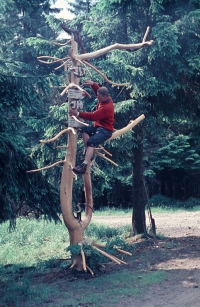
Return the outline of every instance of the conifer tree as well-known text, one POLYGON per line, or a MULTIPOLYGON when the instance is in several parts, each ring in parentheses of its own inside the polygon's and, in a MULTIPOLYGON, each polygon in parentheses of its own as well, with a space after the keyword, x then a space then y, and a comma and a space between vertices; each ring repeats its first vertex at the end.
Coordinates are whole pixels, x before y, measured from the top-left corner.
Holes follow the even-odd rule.
POLYGON ((1 1, 0 7, 1 7, 0 17, 1 21, 0 31, 0 35, 2 43, 0 49, 0 65, 1 69, 0 84, 0 90, 1 96, 0 103, 1 107, 0 122, 0 141, 1 145, 0 156, 0 191, 1 189, 0 197, 1 201, 0 212, 0 222, 8 220, 14 225, 16 216, 23 210, 23 214, 34 213, 37 217, 42 214, 51 219, 58 220, 57 212, 59 212, 59 199, 57 190, 50 185, 46 177, 40 173, 32 177, 26 172, 35 166, 34 160, 28 156, 29 153, 28 148, 40 139, 43 128, 43 120, 46 116, 48 109, 44 99, 49 94, 48 77, 49 71, 38 64, 36 50, 31 46, 27 44, 26 38, 39 35, 49 38, 49 35, 53 36, 55 32, 47 25, 44 13, 50 13, 50 2, 46 1, 5 1, 1 1))
MULTIPOLYGON (((91 10, 90 18, 82 22, 84 35, 90 39, 90 48, 95 49, 105 46, 113 42, 123 42, 125 32, 131 42, 136 41, 148 24, 151 28, 150 38, 154 39, 155 43, 151 50, 133 51, 115 51, 99 59, 95 64, 101 67, 109 78, 114 77, 116 81, 122 80, 130 83, 130 87, 123 91, 113 90, 117 98, 115 102, 124 106, 116 117, 116 124, 126 120, 133 114, 137 115, 142 113, 146 115, 146 120, 134 130, 134 134, 121 141, 120 146, 115 144, 111 146, 116 146, 115 155, 120 160, 122 156, 126 159, 127 169, 124 165, 119 171, 108 171, 111 176, 107 183, 119 180, 121 186, 125 183, 133 187, 132 201, 133 205, 133 225, 136 233, 145 232, 144 208, 147 201, 147 197, 144 187, 144 174, 149 178, 158 175, 160 165, 162 165, 162 158, 157 162, 158 153, 153 159, 157 149, 162 153, 163 140, 170 145, 172 138, 181 134, 191 138, 195 133, 198 119, 199 77, 198 71, 199 67, 199 41, 198 37, 199 23, 199 5, 198 1, 156 1, 110 1, 100 0, 91 10), (132 173, 129 162, 133 167, 133 183, 131 183, 132 173), (123 20, 121 19, 122 9, 124 13, 123 20), (125 178, 130 180, 121 179, 125 173, 125 178)), ((196 136, 195 141, 190 141, 191 152, 185 161, 195 162, 194 166, 198 168, 198 142, 196 136)), ((170 150, 168 150, 168 165, 170 168, 170 150)), ((176 146, 177 152, 181 152, 182 143, 178 149, 178 142, 176 146)), ((175 158, 173 166, 177 164, 175 158)), ((107 171, 105 178, 109 176, 107 171)), ((154 177, 155 181, 160 178, 154 177)))

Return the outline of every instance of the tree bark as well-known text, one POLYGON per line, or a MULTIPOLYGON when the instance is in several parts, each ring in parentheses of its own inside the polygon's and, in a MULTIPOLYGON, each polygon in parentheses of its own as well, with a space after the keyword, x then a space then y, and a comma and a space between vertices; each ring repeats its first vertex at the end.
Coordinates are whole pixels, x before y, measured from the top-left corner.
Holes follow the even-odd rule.
POLYGON ((138 125, 134 130, 135 134, 134 134, 137 140, 137 147, 132 149, 133 159, 132 165, 133 173, 133 205, 132 222, 133 234, 139 234, 146 233, 145 209, 145 198, 144 194, 143 175, 143 129, 142 125, 138 125))

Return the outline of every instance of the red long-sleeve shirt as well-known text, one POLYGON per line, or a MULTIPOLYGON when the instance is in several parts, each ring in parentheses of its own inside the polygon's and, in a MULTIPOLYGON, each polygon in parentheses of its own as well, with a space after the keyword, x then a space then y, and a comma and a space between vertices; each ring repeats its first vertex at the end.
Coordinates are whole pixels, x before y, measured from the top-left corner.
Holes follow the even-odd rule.
MULTIPOLYGON (((98 101, 96 108, 97 109, 93 112, 81 112, 79 113, 79 117, 87 120, 94 121, 94 126, 97 127, 102 127, 108 130, 113 131, 114 131, 114 126, 113 128, 114 120, 114 105, 111 97, 109 95, 109 100, 105 102, 102 102, 98 101)), ((94 82, 92 86, 91 86, 96 96, 97 96, 97 92, 99 88, 100 88, 98 84, 94 82)))

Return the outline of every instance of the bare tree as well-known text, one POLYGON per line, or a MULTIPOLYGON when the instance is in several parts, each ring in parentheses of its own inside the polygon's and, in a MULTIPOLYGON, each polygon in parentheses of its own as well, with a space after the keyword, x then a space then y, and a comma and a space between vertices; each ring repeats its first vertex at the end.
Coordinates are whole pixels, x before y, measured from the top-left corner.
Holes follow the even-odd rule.
MULTIPOLYGON (((76 160, 77 142, 77 129, 84 123, 78 121, 75 116, 70 117, 68 114, 69 121, 69 125, 67 129, 63 130, 50 140, 45 140, 40 142, 47 143, 52 142, 59 138, 63 133, 68 133, 68 142, 66 148, 66 155, 64 159, 44 168, 33 170, 28 172, 33 172, 38 171, 52 167, 58 164, 62 164, 63 166, 60 190, 60 198, 62 214, 64 222, 68 230, 70 239, 70 245, 80 244, 81 249, 81 253, 72 255, 72 267, 74 267, 78 270, 88 270, 93 274, 92 270, 87 266, 84 253, 82 247, 84 240, 84 232, 91 220, 92 216, 93 203, 92 192, 92 187, 90 171, 90 164, 87 168, 87 172, 83 176, 85 199, 85 209, 84 216, 81 216, 81 210, 78 210, 77 216, 74 216, 72 206, 72 192, 74 179, 75 175, 72 170, 75 165, 76 160)), ((83 93, 90 97, 89 93, 80 87, 79 84, 80 76, 71 68, 76 67, 83 67, 87 70, 88 66, 101 75, 106 81, 115 86, 123 86, 128 84, 118 84, 111 81, 98 69, 89 62, 91 60, 109 52, 115 49, 139 49, 143 47, 152 45, 154 41, 145 41, 149 31, 149 27, 148 27, 142 42, 137 44, 115 44, 93 52, 78 54, 78 43, 80 43, 80 36, 76 33, 65 26, 61 27, 71 35, 71 39, 64 44, 55 43, 59 45, 66 45, 71 44, 71 48, 69 50, 69 55, 64 58, 58 58, 47 56, 42 56, 38 57, 39 61, 45 64, 53 64, 57 63, 59 65, 55 69, 63 67, 66 71, 70 69, 71 73, 69 79, 66 80, 66 84, 63 89, 60 95, 62 96, 71 89, 78 89, 79 93, 83 93)), ((145 118, 143 114, 136 119, 130 121, 128 125, 120 130, 115 131, 109 141, 130 130, 142 120, 145 118)), ((119 264, 124 262, 119 259, 101 250, 99 247, 105 247, 97 243, 92 242, 91 244, 92 248, 97 250, 105 256, 119 264)), ((117 166, 113 161, 105 156, 105 153, 110 154, 100 145, 95 151, 96 154, 114 164, 117 166)), ((68 109, 70 109, 73 98, 68 96, 68 109)), ((130 254, 122 250, 118 249, 118 252, 130 254)))

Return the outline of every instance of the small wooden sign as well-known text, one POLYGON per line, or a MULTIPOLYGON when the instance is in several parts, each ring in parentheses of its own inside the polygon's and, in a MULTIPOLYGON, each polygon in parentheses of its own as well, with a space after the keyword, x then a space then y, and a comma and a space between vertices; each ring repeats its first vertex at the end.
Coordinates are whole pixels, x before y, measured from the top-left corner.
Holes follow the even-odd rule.
MULTIPOLYGON (((76 128, 80 128, 84 126, 85 125, 83 125, 72 118, 68 118, 68 126, 71 127, 76 128)), ((80 118, 79 120, 81 120, 80 118)))
POLYGON ((68 92, 68 98, 69 98, 78 99, 76 100, 82 99, 86 96, 85 92, 82 91, 78 89, 69 89, 68 92))
POLYGON ((78 77, 84 77, 86 74, 86 68, 82 66, 75 66, 69 69, 74 72, 74 74, 78 77))
POLYGON ((80 100, 73 100, 70 102, 70 106, 74 111, 75 109, 82 110, 83 108, 83 102, 80 100))

